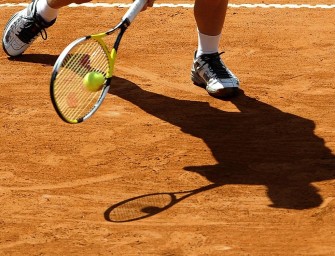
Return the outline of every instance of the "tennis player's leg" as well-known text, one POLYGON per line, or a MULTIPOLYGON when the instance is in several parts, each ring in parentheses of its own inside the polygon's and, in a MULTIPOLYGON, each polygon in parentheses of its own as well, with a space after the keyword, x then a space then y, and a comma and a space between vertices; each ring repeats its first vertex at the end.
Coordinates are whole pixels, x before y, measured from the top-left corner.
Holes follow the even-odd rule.
POLYGON ((2 44, 3 48, 7 55, 12 56, 17 56, 22 54, 33 42, 40 34, 45 41, 47 38, 47 34, 46 29, 53 25, 55 23, 58 13, 58 9, 71 3, 72 3, 72 0, 32 0, 32 2, 24 9, 16 13, 10 18, 5 27, 2 40, 2 44))
MULTIPOLYGON (((28 7, 14 14, 7 23, 4 30, 2 41, 3 50, 10 56, 17 56, 22 54, 33 42, 40 34, 45 41, 47 38, 47 34, 46 29, 53 25, 55 23, 59 9, 72 3, 80 4, 92 1, 90 0, 32 0, 28 7)), ((143 9, 153 6, 154 0, 148 0, 147 4, 145 5, 143 9)))
POLYGON ((239 86, 239 79, 229 70, 221 59, 219 51, 219 46, 226 15, 228 3, 228 0, 195 0, 194 12, 198 33, 198 48, 194 55, 193 65, 191 71, 191 78, 194 84, 205 88, 210 95, 217 97, 223 97, 235 94, 239 86))

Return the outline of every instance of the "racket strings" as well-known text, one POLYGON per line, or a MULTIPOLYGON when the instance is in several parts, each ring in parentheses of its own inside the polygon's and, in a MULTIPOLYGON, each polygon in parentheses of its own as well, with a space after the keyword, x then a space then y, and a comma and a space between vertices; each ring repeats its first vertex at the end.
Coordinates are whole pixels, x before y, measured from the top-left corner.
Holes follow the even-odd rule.
POLYGON ((55 81, 54 90, 57 106, 64 116, 64 117, 70 120, 77 120, 90 113, 103 93, 103 89, 95 92, 87 90, 83 84, 83 80, 86 74, 90 72, 98 72, 104 75, 105 78, 109 67, 109 63, 107 55, 99 43, 94 40, 87 40, 72 49, 64 59, 62 63, 55 81))

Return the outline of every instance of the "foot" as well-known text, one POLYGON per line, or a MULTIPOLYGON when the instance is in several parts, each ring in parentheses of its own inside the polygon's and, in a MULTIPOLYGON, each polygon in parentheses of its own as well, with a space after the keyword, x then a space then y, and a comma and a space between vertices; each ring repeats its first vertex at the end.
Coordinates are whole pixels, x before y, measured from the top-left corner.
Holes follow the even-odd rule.
POLYGON ((212 96, 222 98, 233 96, 238 92, 239 85, 239 81, 237 77, 227 68, 219 56, 223 53, 214 53, 212 54, 204 54, 198 57, 199 58, 194 57, 193 65, 191 71, 191 79, 195 85, 205 88, 208 93, 212 96))
POLYGON ((46 28, 47 28, 54 24, 56 20, 49 22, 44 21, 42 17, 36 12, 36 4, 38 0, 33 0, 24 10, 20 11, 13 15, 7 23, 3 34, 2 43, 3 48, 7 55, 12 56, 17 56, 22 54, 32 43, 37 37, 40 34, 45 41, 47 38, 46 28))

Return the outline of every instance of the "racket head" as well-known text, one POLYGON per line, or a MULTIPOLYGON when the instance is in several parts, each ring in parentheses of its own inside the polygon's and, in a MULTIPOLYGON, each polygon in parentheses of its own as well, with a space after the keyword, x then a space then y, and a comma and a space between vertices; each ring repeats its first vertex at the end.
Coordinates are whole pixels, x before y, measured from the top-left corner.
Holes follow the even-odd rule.
POLYGON ((65 48, 58 58, 53 68, 50 85, 50 94, 52 103, 57 113, 63 121, 74 124, 82 122, 92 116, 100 106, 109 90, 114 64, 116 57, 116 51, 114 47, 110 53, 102 38, 107 34, 103 33, 77 39, 65 48), (98 90, 93 90, 84 83, 84 79, 87 74, 92 72, 99 73, 105 78, 98 90))

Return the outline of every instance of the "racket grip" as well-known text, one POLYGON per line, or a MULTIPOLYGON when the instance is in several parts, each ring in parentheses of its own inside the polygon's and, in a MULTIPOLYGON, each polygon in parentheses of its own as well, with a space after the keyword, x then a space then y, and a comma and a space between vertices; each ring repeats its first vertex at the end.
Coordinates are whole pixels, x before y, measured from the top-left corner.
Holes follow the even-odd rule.
POLYGON ((129 22, 130 23, 131 23, 137 15, 143 8, 147 2, 147 0, 135 0, 123 17, 122 19, 124 22, 127 18, 129 22))

